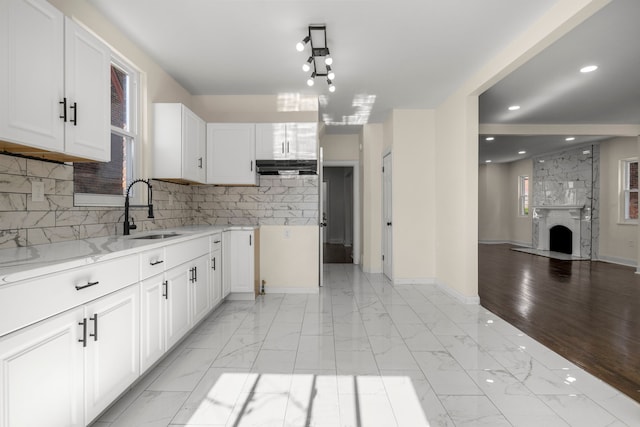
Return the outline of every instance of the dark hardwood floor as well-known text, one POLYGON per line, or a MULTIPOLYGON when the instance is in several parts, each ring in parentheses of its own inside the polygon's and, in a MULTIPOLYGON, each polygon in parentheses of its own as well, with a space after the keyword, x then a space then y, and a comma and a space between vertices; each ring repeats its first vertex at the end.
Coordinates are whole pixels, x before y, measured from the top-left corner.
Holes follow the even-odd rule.
POLYGON ((324 243, 323 248, 323 263, 353 263, 352 252, 352 246, 345 246, 341 244, 334 244, 324 243))
POLYGON ((635 268, 594 261, 562 261, 510 250, 511 245, 489 245, 479 244, 479 293, 481 305, 582 368, 640 402, 640 275, 635 274, 635 268))

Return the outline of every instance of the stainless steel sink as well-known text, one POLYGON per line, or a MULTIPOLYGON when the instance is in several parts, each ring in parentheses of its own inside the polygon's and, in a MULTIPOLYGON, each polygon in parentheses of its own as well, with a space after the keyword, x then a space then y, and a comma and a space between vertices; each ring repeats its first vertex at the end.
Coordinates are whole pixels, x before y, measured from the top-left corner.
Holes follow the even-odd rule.
POLYGON ((169 232, 167 233, 156 233, 133 237, 130 239, 136 239, 134 240, 143 239, 163 239, 181 236, 181 234, 173 232, 169 232))

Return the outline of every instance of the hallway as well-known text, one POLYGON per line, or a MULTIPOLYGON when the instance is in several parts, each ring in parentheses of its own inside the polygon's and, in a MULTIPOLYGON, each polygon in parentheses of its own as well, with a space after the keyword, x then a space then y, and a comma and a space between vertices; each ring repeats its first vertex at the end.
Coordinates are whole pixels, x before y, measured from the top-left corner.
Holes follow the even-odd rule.
POLYGON ((393 286, 380 274, 365 274, 354 264, 325 264, 325 284, 318 295, 268 294, 254 302, 226 301, 165 359, 107 411, 94 426, 332 426, 526 426, 633 426, 640 418, 640 405, 598 380, 478 305, 463 305, 434 285, 393 286))

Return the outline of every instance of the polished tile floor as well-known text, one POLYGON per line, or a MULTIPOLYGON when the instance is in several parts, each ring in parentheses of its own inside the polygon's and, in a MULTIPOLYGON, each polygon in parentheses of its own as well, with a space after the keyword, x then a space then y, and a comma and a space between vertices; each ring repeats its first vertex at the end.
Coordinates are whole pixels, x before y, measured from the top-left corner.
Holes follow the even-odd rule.
POLYGON ((94 426, 384 426, 547 426, 640 426, 640 405, 561 357, 478 305, 463 305, 433 285, 392 286, 382 275, 363 273, 357 266, 346 264, 326 264, 325 285, 318 295, 266 295, 253 302, 225 302, 184 341, 184 342, 107 411, 94 426))

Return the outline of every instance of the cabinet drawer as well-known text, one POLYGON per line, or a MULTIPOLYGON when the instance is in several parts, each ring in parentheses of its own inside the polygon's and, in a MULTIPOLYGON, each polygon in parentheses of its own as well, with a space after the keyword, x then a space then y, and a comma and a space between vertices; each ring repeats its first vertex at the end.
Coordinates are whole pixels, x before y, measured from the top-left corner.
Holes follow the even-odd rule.
POLYGON ((74 269, 0 287, 0 336, 100 297, 134 283, 138 280, 138 257, 130 256, 98 263, 94 265, 74 269))
POLYGON ((166 258, 165 269, 169 269, 209 253, 209 238, 208 236, 168 246, 165 249, 166 258))
POLYGON ((165 248, 157 248, 157 249, 146 251, 139 254, 140 281, 152 276, 163 272, 165 268, 165 248))
POLYGON ((210 237, 210 251, 212 252, 220 250, 222 250, 222 233, 218 233, 211 236, 210 237))

